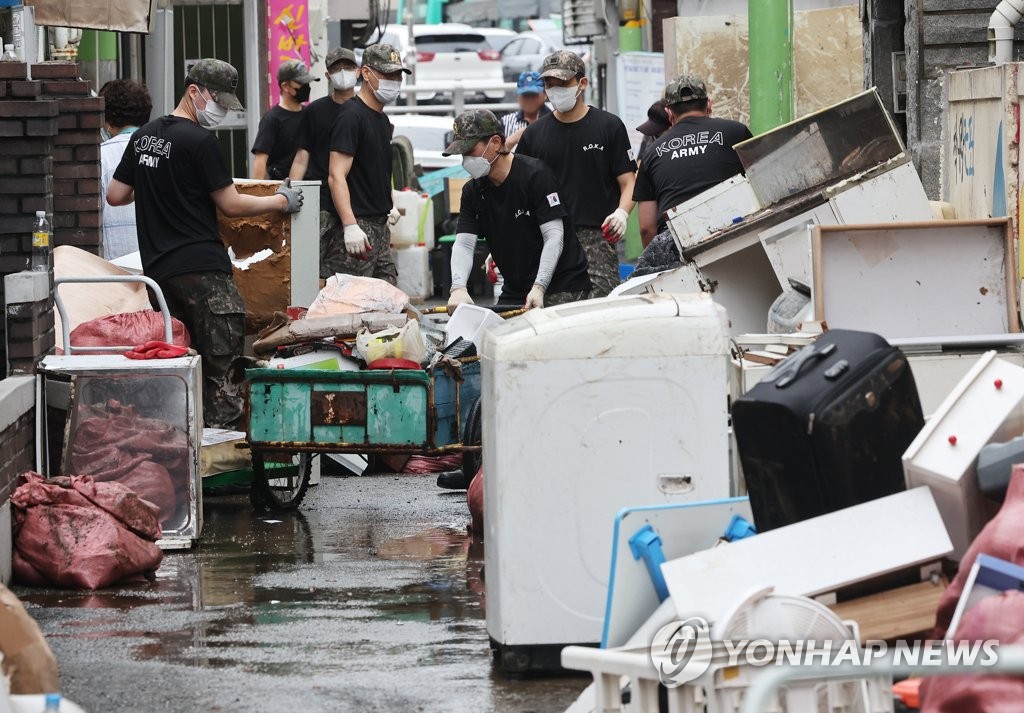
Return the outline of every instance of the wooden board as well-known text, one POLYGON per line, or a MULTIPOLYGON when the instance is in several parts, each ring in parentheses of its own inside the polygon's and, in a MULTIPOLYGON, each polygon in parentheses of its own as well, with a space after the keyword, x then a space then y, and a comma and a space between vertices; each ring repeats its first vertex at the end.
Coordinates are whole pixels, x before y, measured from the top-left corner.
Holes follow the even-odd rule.
POLYGON ((470 179, 466 178, 447 178, 448 192, 449 212, 456 215, 460 212, 461 206, 461 198, 463 187, 470 179))
POLYGON ((887 641, 898 639, 910 639, 912 635, 932 629, 935 624, 935 617, 939 602, 948 584, 944 579, 938 582, 926 581, 836 604, 830 607, 841 619, 857 621, 860 631, 861 643, 872 640, 887 641))

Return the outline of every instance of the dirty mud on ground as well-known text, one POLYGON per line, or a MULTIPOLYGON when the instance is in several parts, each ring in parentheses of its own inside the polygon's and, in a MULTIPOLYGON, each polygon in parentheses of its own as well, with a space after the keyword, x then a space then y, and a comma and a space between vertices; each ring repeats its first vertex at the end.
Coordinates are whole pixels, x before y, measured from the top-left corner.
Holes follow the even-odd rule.
POLYGON ((327 477, 309 492, 300 512, 285 516, 253 514, 246 496, 207 498, 203 542, 190 552, 168 554, 155 582, 90 593, 15 588, 45 633, 59 661, 65 695, 94 713, 129 711, 491 711, 515 713, 562 711, 589 682, 586 678, 509 681, 492 666, 484 620, 483 551, 467 537, 465 494, 437 490, 433 476, 382 475, 356 478, 327 477))

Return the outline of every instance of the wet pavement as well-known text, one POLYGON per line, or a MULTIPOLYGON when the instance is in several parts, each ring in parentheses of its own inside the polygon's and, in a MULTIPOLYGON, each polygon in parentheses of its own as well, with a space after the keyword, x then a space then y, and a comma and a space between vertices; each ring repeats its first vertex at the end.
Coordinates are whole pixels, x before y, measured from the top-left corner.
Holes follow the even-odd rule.
POLYGON ((587 678, 510 681, 492 666, 484 620, 483 547, 468 538, 465 493, 437 490, 433 476, 391 474, 356 478, 326 477, 310 490, 300 512, 285 516, 253 514, 246 496, 207 498, 202 543, 190 552, 168 554, 154 582, 91 593, 15 588, 45 633, 60 665, 64 694, 93 713, 131 711, 489 711, 516 713, 562 711, 589 682, 587 678))

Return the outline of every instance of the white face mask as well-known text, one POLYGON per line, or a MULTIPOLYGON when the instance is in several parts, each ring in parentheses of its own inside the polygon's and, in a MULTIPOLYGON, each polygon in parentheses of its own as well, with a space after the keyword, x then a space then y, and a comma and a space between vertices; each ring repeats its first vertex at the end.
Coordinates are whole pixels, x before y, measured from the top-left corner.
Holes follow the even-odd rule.
POLYGON ((482 156, 463 156, 463 167, 472 178, 477 179, 484 178, 489 174, 491 166, 498 157, 499 153, 490 161, 485 158, 486 148, 482 156))
POLYGON ((546 90, 547 95, 555 110, 563 113, 571 111, 575 107, 577 99, 583 88, 580 84, 574 87, 551 87, 546 90))
POLYGON ((375 89, 371 88, 378 101, 385 105, 393 103, 399 96, 401 85, 401 81, 384 79, 372 72, 377 79, 379 87, 375 89))
POLYGON ((357 73, 355 70, 341 70, 330 75, 331 82, 334 88, 341 91, 351 89, 356 85, 357 73))
POLYGON ((227 109, 211 99, 207 99, 205 108, 201 110, 196 107, 194 100, 192 100, 193 106, 196 112, 198 123, 205 128, 212 129, 219 125, 226 118, 227 109))

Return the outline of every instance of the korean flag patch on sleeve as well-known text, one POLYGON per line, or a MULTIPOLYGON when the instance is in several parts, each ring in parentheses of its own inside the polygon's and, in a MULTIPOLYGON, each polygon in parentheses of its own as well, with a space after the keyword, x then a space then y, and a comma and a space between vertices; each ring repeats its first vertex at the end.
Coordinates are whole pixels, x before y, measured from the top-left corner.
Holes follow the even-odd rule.
POLYGON ((559 196, 557 192, 546 195, 546 197, 550 207, 554 207, 555 206, 560 205, 560 200, 559 196))
POLYGON ((627 156, 630 161, 635 161, 636 159, 636 152, 631 148, 627 150, 627 156))

